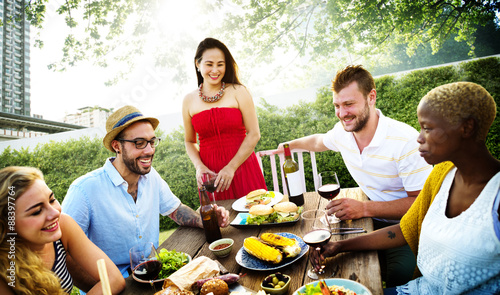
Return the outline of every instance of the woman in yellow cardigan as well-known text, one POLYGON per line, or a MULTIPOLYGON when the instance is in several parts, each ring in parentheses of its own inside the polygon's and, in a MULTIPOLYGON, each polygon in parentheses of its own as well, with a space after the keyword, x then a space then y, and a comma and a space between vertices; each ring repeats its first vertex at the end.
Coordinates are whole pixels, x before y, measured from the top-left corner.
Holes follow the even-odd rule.
POLYGON ((496 105, 490 94, 482 86, 469 82, 458 82, 437 87, 422 98, 417 110, 421 131, 417 140, 420 144, 419 151, 422 157, 430 164, 436 165, 415 202, 398 224, 361 236, 337 242, 330 242, 322 249, 321 256, 326 257, 333 256, 341 252, 386 249, 409 244, 417 258, 416 278, 404 285, 384 290, 384 294, 479 294, 500 294, 500 161, 492 156, 485 144, 487 134, 496 114, 496 105))

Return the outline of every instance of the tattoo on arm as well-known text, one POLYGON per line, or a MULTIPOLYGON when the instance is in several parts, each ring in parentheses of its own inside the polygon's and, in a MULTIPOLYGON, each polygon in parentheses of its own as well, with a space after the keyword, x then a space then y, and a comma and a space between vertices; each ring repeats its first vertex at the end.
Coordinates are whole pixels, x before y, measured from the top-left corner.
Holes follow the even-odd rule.
POLYGON ((200 215, 195 212, 194 210, 187 206, 183 204, 181 204, 178 209, 173 212, 173 213, 169 215, 171 219, 175 221, 178 224, 184 226, 198 227, 202 227, 202 223, 200 215))
POLYGON ((395 233, 392 231, 388 231, 388 236, 391 240, 392 239, 396 238, 396 233, 395 233))

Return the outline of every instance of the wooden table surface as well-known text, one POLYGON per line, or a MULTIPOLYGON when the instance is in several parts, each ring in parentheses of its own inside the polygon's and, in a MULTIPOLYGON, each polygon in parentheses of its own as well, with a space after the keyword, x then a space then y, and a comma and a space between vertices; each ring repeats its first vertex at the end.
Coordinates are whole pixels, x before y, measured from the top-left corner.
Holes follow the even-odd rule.
MULTIPOLYGON (((268 274, 279 272, 290 275, 292 279, 288 295, 292 293, 303 285, 314 281, 307 277, 307 271, 311 266, 307 254, 287 267, 272 271, 257 271, 244 268, 237 264, 235 257, 238 251, 243 245, 243 240, 250 236, 258 236, 264 232, 289 232, 301 237, 309 231, 301 220, 296 223, 288 226, 240 228, 231 226, 221 229, 222 236, 232 238, 234 242, 233 250, 228 257, 218 258, 211 253, 206 242, 203 230, 198 228, 180 227, 166 240, 160 245, 160 249, 164 248, 187 253, 193 257, 205 256, 218 261, 231 273, 247 273, 238 281, 241 285, 256 292, 260 289, 260 283, 268 274)), ((333 278, 344 278, 356 281, 369 288, 374 295, 383 294, 379 263, 376 251, 366 251, 362 252, 344 253, 328 259, 326 271, 331 273, 335 272, 333 278)), ((148 284, 137 283, 130 276, 126 281, 126 289, 120 294, 154 294, 153 288, 148 284)), ((325 208, 327 200, 322 198, 315 192, 309 192, 304 195, 305 202, 304 211, 319 208, 325 208)), ((357 220, 343 221, 335 226, 346 227, 363 227, 369 232, 373 231, 373 223, 369 217, 357 220)), ((352 198, 360 200, 367 200, 366 195, 358 188, 342 189, 337 198, 352 198)), ((219 206, 223 206, 230 211, 230 222, 239 214, 230 207, 235 200, 216 201, 219 206)), ((332 235, 331 241, 344 239, 361 234, 348 234, 346 235, 332 235)), ((157 291, 161 290, 161 283, 155 286, 157 291)))

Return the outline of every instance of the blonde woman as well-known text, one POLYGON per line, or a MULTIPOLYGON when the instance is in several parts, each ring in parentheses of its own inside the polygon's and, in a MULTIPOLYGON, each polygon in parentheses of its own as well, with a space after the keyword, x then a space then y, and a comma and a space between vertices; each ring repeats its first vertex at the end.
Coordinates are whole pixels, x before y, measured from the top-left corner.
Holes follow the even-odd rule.
POLYGON ((104 258, 113 294, 117 294, 125 288, 125 282, 119 271, 112 261, 96 246, 88 239, 74 220, 69 216, 61 213, 61 207, 53 193, 44 181, 42 173, 37 168, 23 167, 8 167, 0 170, 0 270, 1 274, 0 287, 0 294, 63 294, 70 293, 73 287, 73 281, 66 267, 66 253, 70 254, 98 282, 87 294, 103 294, 97 267, 97 260, 104 258))

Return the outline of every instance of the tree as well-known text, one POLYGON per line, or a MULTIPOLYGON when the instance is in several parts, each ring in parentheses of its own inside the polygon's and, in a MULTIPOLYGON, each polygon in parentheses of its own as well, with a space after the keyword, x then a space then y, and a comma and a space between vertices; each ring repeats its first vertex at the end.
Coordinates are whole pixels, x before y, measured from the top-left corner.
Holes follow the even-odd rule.
MULTIPOLYGON (((451 36, 469 46, 469 54, 474 55, 476 24, 498 23, 497 15, 500 11, 500 2, 493 0, 296 0, 219 0, 214 1, 198 0, 173 1, 139 0, 106 0, 96 1, 69 0, 58 2, 56 12, 65 17, 67 27, 72 30, 66 37, 61 60, 49 66, 54 70, 63 70, 84 60, 92 60, 104 68, 110 60, 117 60, 125 66, 116 77, 123 77, 135 64, 139 55, 155 55, 156 66, 177 69, 172 75, 174 81, 183 82, 187 81, 186 64, 182 64, 186 48, 194 48, 199 40, 183 30, 183 24, 201 20, 200 25, 206 30, 213 28, 205 36, 221 37, 230 45, 238 44, 252 61, 266 63, 272 60, 276 52, 288 52, 294 56, 323 65, 325 69, 330 69, 332 64, 336 65, 357 62, 366 57, 378 65, 394 64, 394 56, 386 54, 393 44, 404 44, 407 55, 412 56, 420 45, 429 44, 435 54, 451 36), (166 27, 173 27, 173 31, 166 31, 166 27), (182 4, 188 10, 180 10, 182 4), (186 22, 180 24, 179 18, 186 22), (211 18, 214 13, 218 18, 211 18), (194 16, 186 15, 193 12, 194 16)), ((31 24, 41 29, 46 21, 48 0, 32 0, 26 3, 26 15, 31 24)), ((36 44, 43 47, 43 39, 37 39, 36 44)))
POLYGON ((235 30, 240 33, 243 40, 253 44, 253 48, 258 48, 257 52, 248 52, 258 59, 271 60, 276 48, 287 48, 294 51, 299 56, 309 56, 311 60, 321 63, 336 61, 344 64, 363 57, 381 55, 393 44, 406 44, 406 54, 412 57, 419 45, 430 44, 433 54, 439 51, 444 42, 452 35, 458 41, 466 42, 470 50, 469 55, 474 54, 476 24, 484 24, 493 19, 498 20, 496 13, 500 12, 500 2, 492 0, 488 1, 470 0, 465 1, 453 0, 430 1, 426 0, 291 0, 282 1, 256 0, 250 1, 232 0, 242 7, 243 13, 238 11, 228 16, 225 27, 233 34, 235 30))
MULTIPOLYGON (((174 68, 178 67, 187 48, 191 48, 193 57, 198 40, 187 34, 183 27, 187 23, 193 22, 193 18, 197 13, 201 16, 195 20, 200 24, 209 20, 210 13, 214 10, 219 1, 198 1, 201 5, 192 5, 198 0, 170 1, 144 0, 92 0, 88 1, 74 0, 58 1, 49 5, 48 0, 32 0, 26 3, 25 11, 27 20, 36 28, 37 34, 34 46, 43 47, 43 29, 50 16, 64 16, 67 33, 62 50, 62 56, 60 60, 50 64, 49 68, 55 71, 63 71, 70 67, 78 65, 81 61, 88 60, 101 67, 107 67, 112 62, 117 62, 120 67, 114 78, 106 83, 110 85, 125 77, 136 64, 142 62, 141 57, 154 56, 157 67, 174 68)), ((184 72, 172 73, 173 80, 177 82, 185 82, 187 78, 184 72)))
MULTIPOLYGON (((393 62, 384 67, 379 64, 371 70, 373 75, 379 75, 438 65, 458 61, 468 60, 470 48, 465 42, 457 42, 455 39, 456 35, 452 35, 451 37, 444 41, 438 53, 432 54, 432 49, 430 44, 421 44, 413 56, 409 57, 405 52, 406 44, 395 44, 386 50, 386 56, 390 56, 393 62)), ((474 46, 474 53, 479 57, 488 56, 500 53, 500 43, 496 40, 500 40, 500 29, 493 19, 484 25, 475 25, 476 31, 474 35, 476 42, 474 46)))

